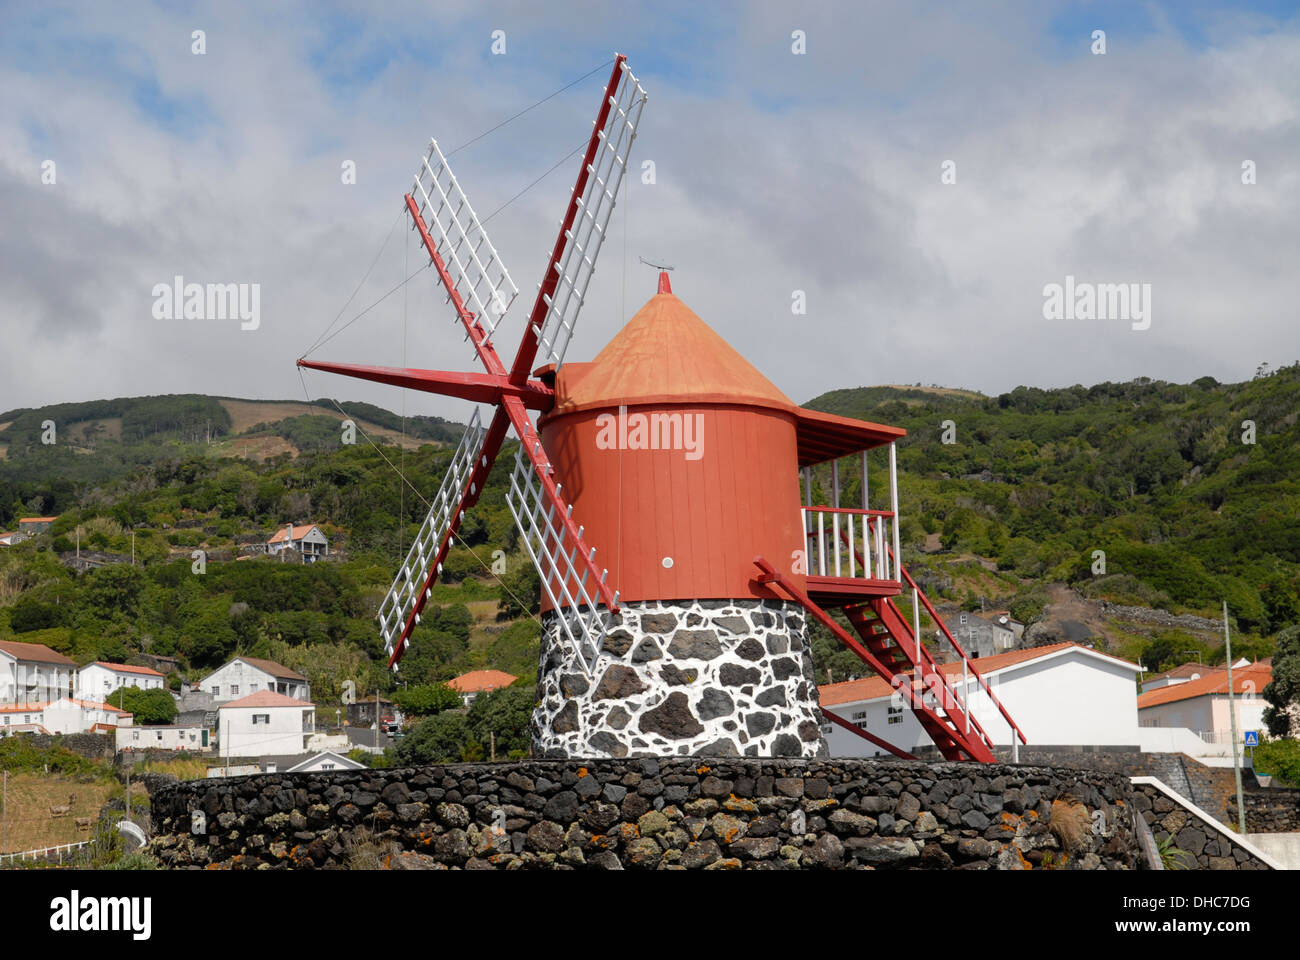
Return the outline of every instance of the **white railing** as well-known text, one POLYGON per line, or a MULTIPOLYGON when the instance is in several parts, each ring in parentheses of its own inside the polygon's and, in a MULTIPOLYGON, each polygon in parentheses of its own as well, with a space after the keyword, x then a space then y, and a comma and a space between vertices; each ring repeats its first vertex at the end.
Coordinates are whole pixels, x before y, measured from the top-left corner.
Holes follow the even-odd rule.
POLYGON ((862 451, 861 508, 840 507, 839 461, 832 461, 832 504, 814 506, 811 502, 812 476, 810 467, 804 468, 805 504, 801 512, 807 552, 807 571, 809 575, 842 578, 857 578, 899 581, 900 535, 899 527, 896 446, 888 444, 889 510, 870 509, 867 451, 862 451))
POLYGON ((0 854, 0 862, 11 862, 15 860, 21 861, 47 859, 57 854, 59 863, 63 861, 63 853, 89 846, 90 841, 80 841, 7 854, 0 854))
POLYGON ((807 571, 809 575, 842 578, 858 578, 897 581, 899 577, 894 560, 885 546, 889 543, 887 527, 895 523, 897 517, 890 511, 814 506, 801 509, 807 544, 808 558, 807 571))

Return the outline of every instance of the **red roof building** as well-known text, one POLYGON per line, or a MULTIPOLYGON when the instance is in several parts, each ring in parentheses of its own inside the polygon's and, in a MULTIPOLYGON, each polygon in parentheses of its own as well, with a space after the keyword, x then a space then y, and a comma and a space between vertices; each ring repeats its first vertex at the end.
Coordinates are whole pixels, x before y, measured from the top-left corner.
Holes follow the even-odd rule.
POLYGON ((464 703, 468 706, 478 694, 509 686, 518 678, 506 672, 494 669, 473 671, 454 678, 447 682, 447 686, 461 694, 464 703))

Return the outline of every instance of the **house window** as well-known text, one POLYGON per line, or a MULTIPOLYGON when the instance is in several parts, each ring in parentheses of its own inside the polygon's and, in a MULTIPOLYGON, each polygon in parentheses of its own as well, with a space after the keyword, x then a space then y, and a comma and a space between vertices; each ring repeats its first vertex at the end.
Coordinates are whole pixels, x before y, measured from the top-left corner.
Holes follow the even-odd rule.
POLYGON ((24 715, 24 723, 28 725, 31 721, 30 715, 24 715))
POLYGON ((255 714, 251 716, 253 725, 264 724, 269 724, 269 719, 270 715, 266 714, 255 714))
POLYGON ((890 706, 888 709, 888 725, 901 724, 903 720, 902 713, 904 708, 900 707, 890 706))
POLYGON ((220 685, 213 685, 210 690, 211 695, 216 696, 220 696, 220 685))
POLYGON ((254 682, 249 685, 250 693, 254 693, 258 691, 258 683, 254 682))
POLYGON ((139 732, 137 731, 133 731, 132 741, 138 741, 139 739, 139 732))
POLYGON ((4 725, 8 726, 9 724, 10 726, 10 718, 7 714, 4 718, 4 725))
POLYGON ((330 762, 326 762, 321 764, 321 770, 330 770, 334 769, 334 764, 330 762))
POLYGON ((163 739, 163 733, 161 730, 157 731, 157 739, 160 743, 163 739))
POLYGON ((239 686, 236 684, 232 684, 230 687, 231 696, 237 696, 239 693, 239 686))

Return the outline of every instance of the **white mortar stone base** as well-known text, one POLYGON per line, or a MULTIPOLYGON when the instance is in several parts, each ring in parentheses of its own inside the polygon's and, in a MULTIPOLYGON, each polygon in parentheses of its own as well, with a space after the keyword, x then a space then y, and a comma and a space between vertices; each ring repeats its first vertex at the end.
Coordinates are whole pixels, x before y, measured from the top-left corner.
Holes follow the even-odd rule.
POLYGON ((539 697, 530 728, 536 757, 577 758, 688 756, 827 757, 811 655, 806 638, 804 611, 795 603, 752 599, 625 603, 612 623, 590 676, 563 636, 555 610, 544 615, 538 676, 539 697))

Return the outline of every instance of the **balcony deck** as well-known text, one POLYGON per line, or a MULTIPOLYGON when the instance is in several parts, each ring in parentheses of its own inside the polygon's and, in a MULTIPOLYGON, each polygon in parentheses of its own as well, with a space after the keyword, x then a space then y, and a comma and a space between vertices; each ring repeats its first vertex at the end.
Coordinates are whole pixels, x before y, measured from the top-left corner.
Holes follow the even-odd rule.
POLYGON ((902 585, 900 581, 860 577, 841 577, 810 575, 806 579, 808 594, 818 605, 827 608, 836 608, 852 603, 864 601, 876 597, 892 597, 901 594, 902 585))

